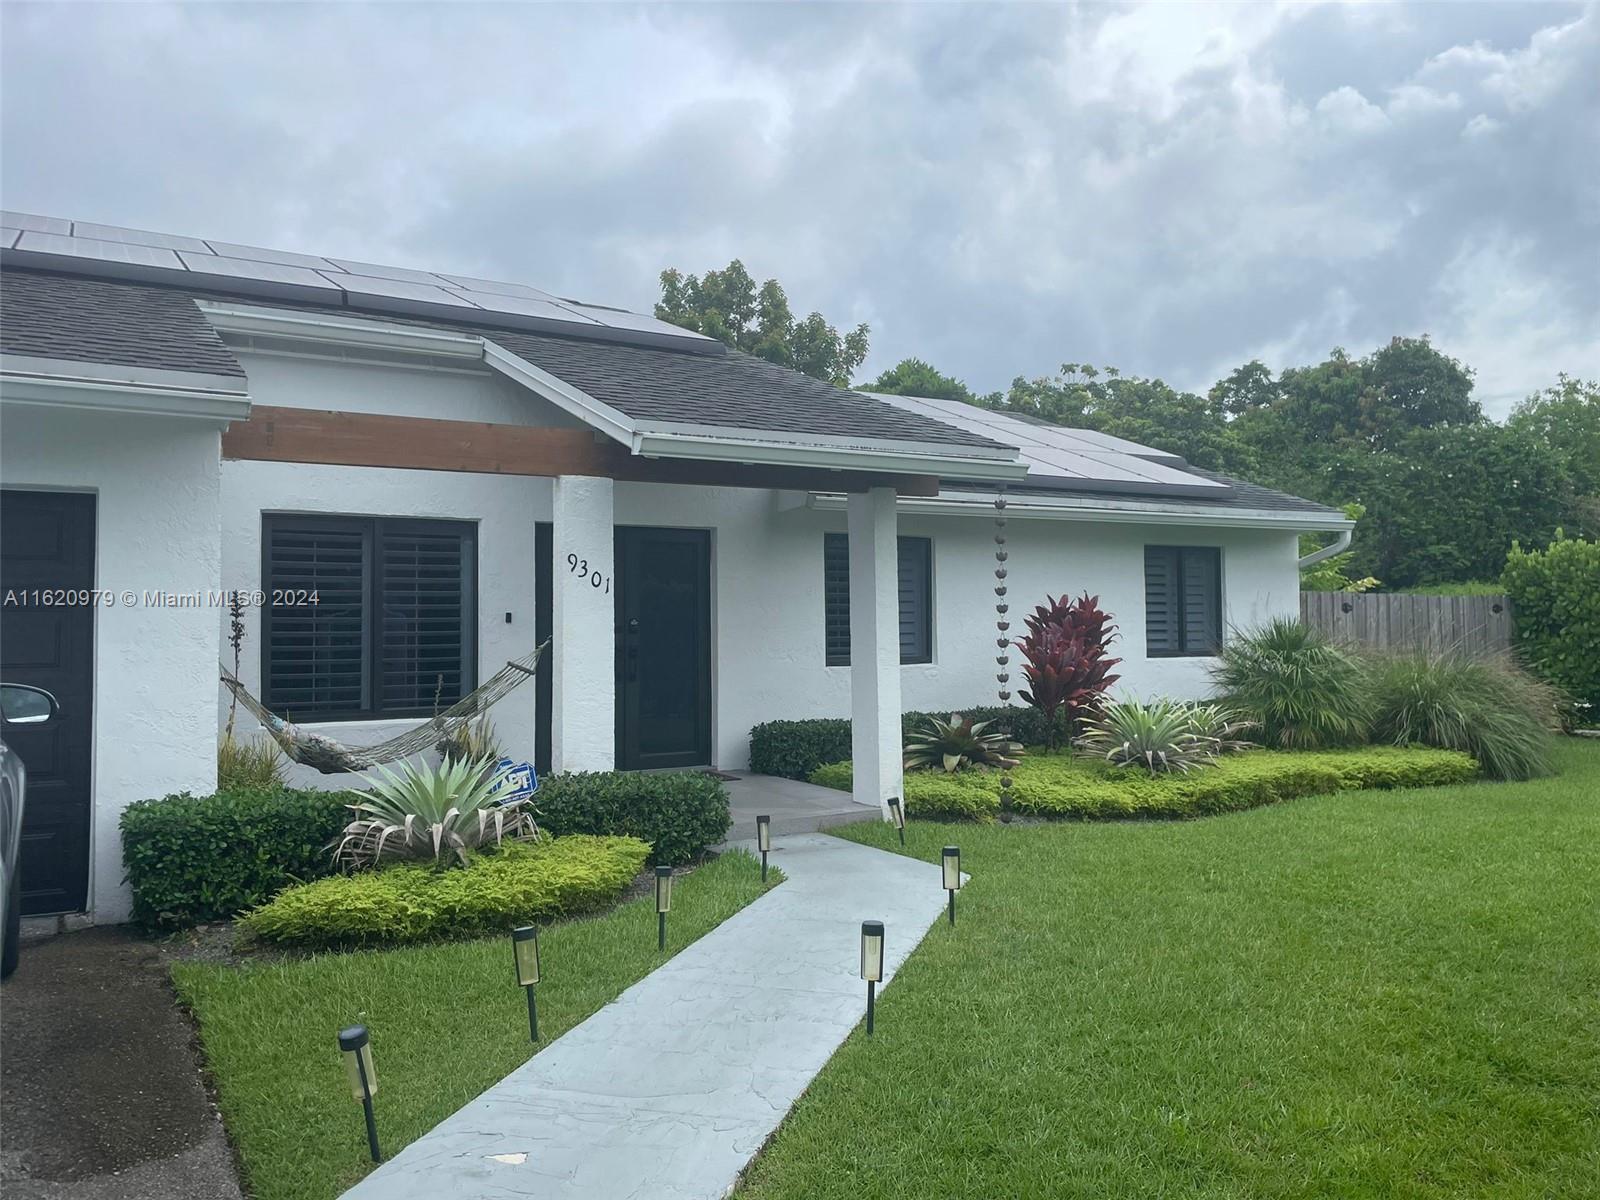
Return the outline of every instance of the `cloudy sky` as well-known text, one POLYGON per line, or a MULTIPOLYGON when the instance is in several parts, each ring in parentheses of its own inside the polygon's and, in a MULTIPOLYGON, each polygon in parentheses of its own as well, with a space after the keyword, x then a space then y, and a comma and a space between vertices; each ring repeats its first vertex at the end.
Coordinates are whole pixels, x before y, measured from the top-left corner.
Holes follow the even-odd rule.
POLYGON ((1198 389, 1252 356, 1276 368, 1319 360, 1335 344, 1363 353, 1393 334, 1425 334, 1478 370, 1480 398, 1493 414, 1565 372, 1600 377, 1600 15, 1594 3, 1081 6, 117 5, 4 3, 0 195, 9 208, 533 283, 562 294, 649 310, 662 267, 699 271, 740 256, 758 278, 777 276, 797 309, 873 328, 867 374, 915 354, 987 391, 1075 360, 1105 363, 1198 389))

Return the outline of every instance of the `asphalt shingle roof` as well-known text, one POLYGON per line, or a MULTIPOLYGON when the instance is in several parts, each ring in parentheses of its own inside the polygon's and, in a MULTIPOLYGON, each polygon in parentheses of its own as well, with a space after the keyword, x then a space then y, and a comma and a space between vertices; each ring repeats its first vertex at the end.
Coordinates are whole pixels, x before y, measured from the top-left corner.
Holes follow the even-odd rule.
POLYGON ((91 363, 142 367, 241 377, 246 372, 186 293, 170 289, 87 278, 8 270, 0 275, 0 352, 91 363))
MULTIPOLYGON (((636 420, 727 427, 759 433, 836 436, 923 442, 952 447, 996 447, 1001 443, 735 351, 711 354, 556 336, 474 322, 455 322, 248 296, 9 268, 0 275, 0 352, 57 359, 243 377, 244 369, 193 301, 202 298, 346 316, 364 316, 394 324, 471 333, 485 337, 636 420)), ((1322 505, 1213 472, 1186 466, 1186 472, 1231 485, 1233 494, 1215 499, 1164 498, 1162 502, 1192 509, 1258 509, 1342 515, 1322 505)), ((1046 494, 1104 500, 1114 493, 1051 487, 1046 494)))
POLYGON ((221 374, 243 374, 241 367, 192 301, 197 298, 224 299, 265 307, 317 312, 482 335, 635 420, 728 427, 755 432, 934 443, 952 448, 995 448, 1001 444, 735 351, 715 354, 546 335, 474 322, 413 318, 356 309, 13 269, 3 273, 3 309, 0 313, 0 348, 10 353, 221 374))

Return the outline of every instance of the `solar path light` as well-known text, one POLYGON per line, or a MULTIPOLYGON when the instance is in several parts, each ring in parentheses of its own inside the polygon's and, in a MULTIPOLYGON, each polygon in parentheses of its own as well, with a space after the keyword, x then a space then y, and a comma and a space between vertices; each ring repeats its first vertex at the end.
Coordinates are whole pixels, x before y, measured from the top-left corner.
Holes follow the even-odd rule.
POLYGON ((376 1090, 376 1080, 367 1027, 357 1024, 340 1031, 338 1039, 353 1096, 362 1103, 371 1158, 374 1163, 380 1163, 382 1159, 377 1136, 372 1098, 376 1090))
POLYGON ((870 1037, 874 1030, 875 991, 877 983, 883 979, 884 949, 884 923, 878 920, 868 920, 863 922, 861 929, 860 960, 860 975, 867 983, 866 1032, 870 1037))
POLYGON ((903 848, 905 844, 905 832, 906 818, 902 799, 898 797, 892 797, 887 800, 892 820, 898 831, 900 844, 903 848))
POLYGON ((960 852, 957 846, 945 846, 942 852, 942 883, 949 896, 948 917, 952 928, 956 920, 956 893, 962 887, 961 878, 960 852))
POLYGON ((763 883, 767 881, 768 873, 768 857, 771 847, 771 820, 770 815, 758 815, 756 819, 757 827, 757 844, 761 859, 761 875, 763 883))
POLYGON ((529 925, 515 929, 512 934, 516 975, 518 984, 526 990, 531 1040, 536 1043, 539 1039, 536 997, 536 986, 540 980, 540 965, 537 927, 529 925))
POLYGON ((664 950, 666 945, 666 931, 667 913, 670 912, 674 869, 668 865, 659 865, 655 868, 656 886, 656 904, 658 916, 658 949, 664 950))

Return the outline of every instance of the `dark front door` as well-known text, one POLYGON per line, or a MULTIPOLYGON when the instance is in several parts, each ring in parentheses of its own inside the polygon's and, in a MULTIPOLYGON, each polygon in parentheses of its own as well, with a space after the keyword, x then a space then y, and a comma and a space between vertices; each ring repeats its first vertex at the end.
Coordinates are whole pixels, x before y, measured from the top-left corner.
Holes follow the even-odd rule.
POLYGON ((84 596, 61 595, 95 588, 95 499, 92 495, 4 490, 0 500, 0 680, 44 687, 60 701, 59 717, 42 728, 7 728, 4 741, 22 758, 27 774, 20 862, 23 913, 34 914, 80 911, 86 906, 89 856, 94 607, 84 596))
POLYGON ((617 757, 622 770, 710 765, 711 752, 710 611, 710 537, 708 531, 646 527, 619 527, 616 532, 617 757))

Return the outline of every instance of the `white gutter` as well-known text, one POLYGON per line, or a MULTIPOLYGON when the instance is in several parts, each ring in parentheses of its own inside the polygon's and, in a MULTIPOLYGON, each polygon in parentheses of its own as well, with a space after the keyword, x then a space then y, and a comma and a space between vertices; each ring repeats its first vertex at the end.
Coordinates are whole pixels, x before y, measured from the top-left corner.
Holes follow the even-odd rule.
POLYGON ((1353 522, 1350 527, 1339 530, 1336 542, 1298 559, 1299 570, 1303 571, 1348 549, 1353 538, 1353 522))
POLYGON ((804 442, 784 441, 780 433, 693 424, 638 421, 485 337, 371 320, 199 300, 197 306, 218 331, 246 337, 276 337, 399 353, 476 359, 596 430, 626 445, 634 456, 953 477, 1019 482, 1028 474, 1019 451, 1006 447, 961 447, 932 443, 804 434, 804 442))
MULTIPOLYGON (((1355 526, 1348 518, 1287 510, 1248 509, 1194 504, 1167 504, 1117 499, 1090 499, 1013 493, 1008 496, 1005 514, 1008 518, 1106 523, 1151 524, 1269 529, 1298 532, 1347 531, 1355 526)), ((994 518, 994 496, 968 493, 945 493, 933 498, 899 497, 897 508, 907 516, 923 515, 994 518)), ((818 511, 843 511, 846 507, 846 497, 836 493, 809 493, 804 505, 818 511)))
POLYGON ((248 418, 251 406, 245 378, 120 365, 85 363, 28 356, 0 355, 0 398, 9 403, 158 416, 186 417, 225 422, 248 418))

